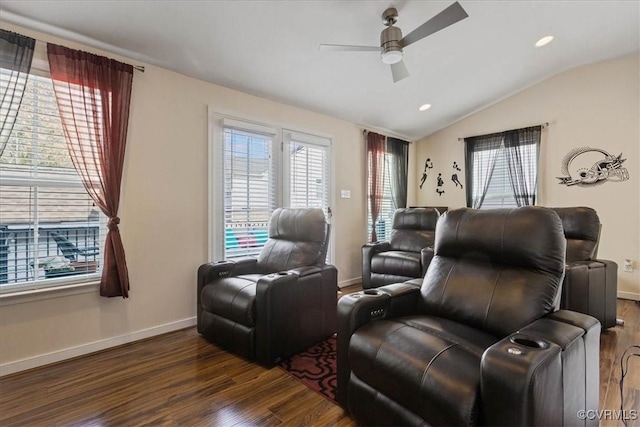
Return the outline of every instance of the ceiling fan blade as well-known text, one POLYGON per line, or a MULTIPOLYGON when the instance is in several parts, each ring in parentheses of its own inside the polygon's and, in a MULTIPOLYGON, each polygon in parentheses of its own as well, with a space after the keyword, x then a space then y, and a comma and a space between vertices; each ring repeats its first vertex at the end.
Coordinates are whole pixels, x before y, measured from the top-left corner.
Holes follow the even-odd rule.
POLYGON ((401 41, 402 46, 405 47, 428 36, 449 26, 469 16, 459 3, 456 2, 451 5, 435 16, 427 21, 405 36, 401 41))
POLYGON ((393 79, 394 83, 395 83, 409 76, 408 70, 407 69, 403 61, 402 60, 398 62, 390 65, 393 79))
POLYGON ((366 46, 348 45, 326 44, 320 44, 319 49, 321 51, 373 51, 380 52, 380 46, 366 46))

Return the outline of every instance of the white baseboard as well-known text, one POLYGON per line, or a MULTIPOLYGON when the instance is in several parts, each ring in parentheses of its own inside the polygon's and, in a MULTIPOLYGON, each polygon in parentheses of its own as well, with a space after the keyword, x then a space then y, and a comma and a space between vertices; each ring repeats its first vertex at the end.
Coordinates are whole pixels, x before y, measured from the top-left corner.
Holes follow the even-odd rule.
POLYGON ((617 297, 621 299, 625 299, 637 301, 640 301, 640 294, 636 293, 618 291, 617 293, 617 297))
POLYGON ((361 277, 357 277, 355 278, 354 278, 338 282, 338 286, 339 288, 343 288, 348 286, 360 283, 362 283, 362 281, 361 277))
POLYGON ((12 362, 0 364, 0 377, 22 371, 58 362, 99 351, 166 333, 190 327, 196 325, 196 318, 192 317, 178 321, 107 339, 93 342, 81 345, 12 362))

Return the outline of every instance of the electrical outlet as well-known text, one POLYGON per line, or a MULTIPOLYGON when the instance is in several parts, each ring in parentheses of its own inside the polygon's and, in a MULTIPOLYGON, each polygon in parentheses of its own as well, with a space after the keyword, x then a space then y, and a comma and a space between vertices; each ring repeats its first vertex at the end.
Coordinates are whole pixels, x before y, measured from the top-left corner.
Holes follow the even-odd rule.
POLYGON ((624 262, 624 267, 623 267, 625 272, 633 272, 634 267, 633 263, 634 264, 632 260, 628 259, 625 259, 624 262))

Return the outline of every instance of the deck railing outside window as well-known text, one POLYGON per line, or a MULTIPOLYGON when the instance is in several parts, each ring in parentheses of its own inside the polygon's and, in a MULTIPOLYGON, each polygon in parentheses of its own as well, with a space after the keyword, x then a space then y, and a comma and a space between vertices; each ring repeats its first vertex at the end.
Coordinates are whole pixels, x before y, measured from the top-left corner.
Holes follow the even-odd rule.
POLYGON ((0 225, 0 288, 18 284, 59 277, 94 273, 99 271, 101 258, 100 254, 101 248, 97 245, 100 240, 100 223, 96 220, 93 224, 85 222, 80 224, 69 222, 65 223, 39 224, 38 232, 37 247, 33 244, 35 231, 30 224, 22 224, 0 225))

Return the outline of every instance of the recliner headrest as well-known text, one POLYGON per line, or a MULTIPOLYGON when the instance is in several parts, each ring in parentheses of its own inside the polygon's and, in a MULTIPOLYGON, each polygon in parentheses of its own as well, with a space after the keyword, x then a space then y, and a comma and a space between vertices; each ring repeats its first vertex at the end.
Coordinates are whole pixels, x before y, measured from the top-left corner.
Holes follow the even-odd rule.
POLYGON ((269 223, 269 238, 297 241, 313 242, 323 244, 326 238, 327 226, 323 211, 319 208, 304 208, 300 209, 288 208, 279 208, 274 211, 269 223))
POLYGON ((324 265, 326 252, 326 241, 328 229, 323 211, 318 208, 307 208, 301 209, 282 208, 274 210, 269 223, 269 238, 258 256, 257 264, 264 273, 287 270, 305 266, 324 265))
POLYGON ((600 230, 601 226, 598 215, 594 209, 587 207, 565 207, 561 208, 552 208, 558 215, 562 221, 565 238, 570 239, 585 240, 597 242, 599 238, 600 230))
POLYGON ((433 208, 402 208, 395 211, 393 219, 393 229, 407 229, 430 230, 435 230, 436 224, 439 217, 439 214, 437 210, 433 208))
POLYGON ((482 210, 463 208, 450 211, 440 217, 437 228, 434 248, 436 256, 456 257, 542 270, 561 274, 564 270, 566 240, 559 242, 558 237, 563 237, 563 227, 559 217, 552 209, 534 206, 521 207, 523 208, 482 210))
POLYGON ((566 262, 567 264, 579 261, 587 261, 596 258, 598 248, 601 226, 598 216, 595 210, 587 207, 567 207, 563 208, 552 208, 560 217, 563 224, 565 237, 567 241, 566 262))

